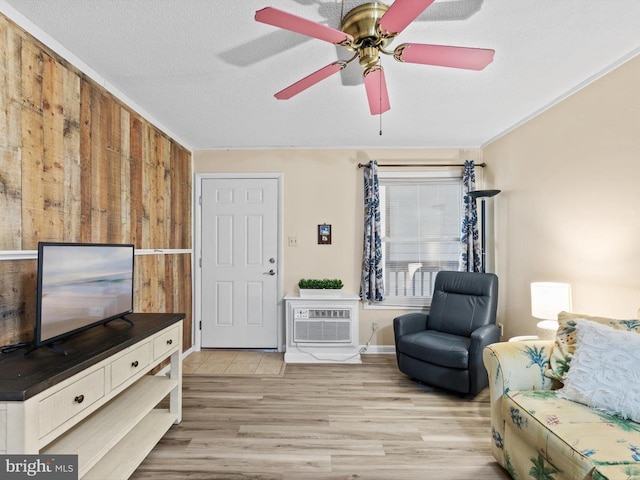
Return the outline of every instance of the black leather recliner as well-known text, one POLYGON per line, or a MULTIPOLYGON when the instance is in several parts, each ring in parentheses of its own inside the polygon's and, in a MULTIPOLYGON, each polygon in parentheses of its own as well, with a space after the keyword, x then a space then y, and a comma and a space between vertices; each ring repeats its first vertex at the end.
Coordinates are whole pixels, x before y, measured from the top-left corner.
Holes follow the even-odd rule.
POLYGON ((428 384, 464 394, 475 395, 488 385, 488 377, 482 359, 482 353, 485 346, 499 341, 500 330, 496 323, 498 295, 498 279, 496 275, 488 273, 441 271, 436 276, 432 301, 429 313, 410 313, 395 318, 393 322, 398 369, 412 378, 428 384))

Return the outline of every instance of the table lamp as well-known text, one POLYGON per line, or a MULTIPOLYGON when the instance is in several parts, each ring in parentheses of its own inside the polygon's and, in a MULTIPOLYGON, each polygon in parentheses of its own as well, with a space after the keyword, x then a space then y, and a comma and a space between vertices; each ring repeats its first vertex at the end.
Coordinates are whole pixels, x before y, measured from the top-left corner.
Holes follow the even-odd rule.
POLYGON ((567 283, 553 282, 531 282, 531 313, 534 318, 541 319, 537 324, 537 334, 540 339, 549 340, 554 340, 558 327, 557 316, 560 312, 565 311, 569 312, 572 310, 571 285, 567 283))

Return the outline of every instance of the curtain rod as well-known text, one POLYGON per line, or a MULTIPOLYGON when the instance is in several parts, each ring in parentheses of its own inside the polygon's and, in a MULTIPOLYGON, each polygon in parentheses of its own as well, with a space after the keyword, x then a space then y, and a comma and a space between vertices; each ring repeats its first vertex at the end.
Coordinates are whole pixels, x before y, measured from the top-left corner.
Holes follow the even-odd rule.
MULTIPOLYGON (((464 167, 464 164, 378 164, 379 167, 464 167)), ((358 163, 358 168, 369 168, 369 164, 358 163)), ((474 164, 475 167, 479 167, 483 168, 487 165, 483 162, 484 163, 474 164)))

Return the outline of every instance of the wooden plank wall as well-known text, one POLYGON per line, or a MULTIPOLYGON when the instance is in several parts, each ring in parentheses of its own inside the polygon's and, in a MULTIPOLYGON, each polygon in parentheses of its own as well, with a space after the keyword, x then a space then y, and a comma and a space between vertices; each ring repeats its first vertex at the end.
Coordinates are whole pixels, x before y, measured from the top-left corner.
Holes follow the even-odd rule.
MULTIPOLYGON (((133 243, 137 249, 191 249, 191 153, 123 104, 107 91, 0 14, 0 251, 36 250, 38 241, 133 243)), ((185 348, 191 345, 191 253, 136 256, 135 311, 185 312, 185 348)), ((36 260, 6 260, 0 262, 0 345, 32 340, 35 322, 36 260)))

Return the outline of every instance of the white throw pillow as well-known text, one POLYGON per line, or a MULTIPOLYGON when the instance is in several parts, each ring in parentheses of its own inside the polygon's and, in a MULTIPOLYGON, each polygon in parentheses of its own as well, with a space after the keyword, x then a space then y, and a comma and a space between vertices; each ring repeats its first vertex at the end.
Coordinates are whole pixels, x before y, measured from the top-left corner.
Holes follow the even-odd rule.
POLYGON ((556 391, 559 397, 575 401, 607 413, 640 422, 640 337, 639 333, 613 329, 605 325, 583 319, 577 319, 577 327, 576 349, 564 382, 564 387, 556 391))

